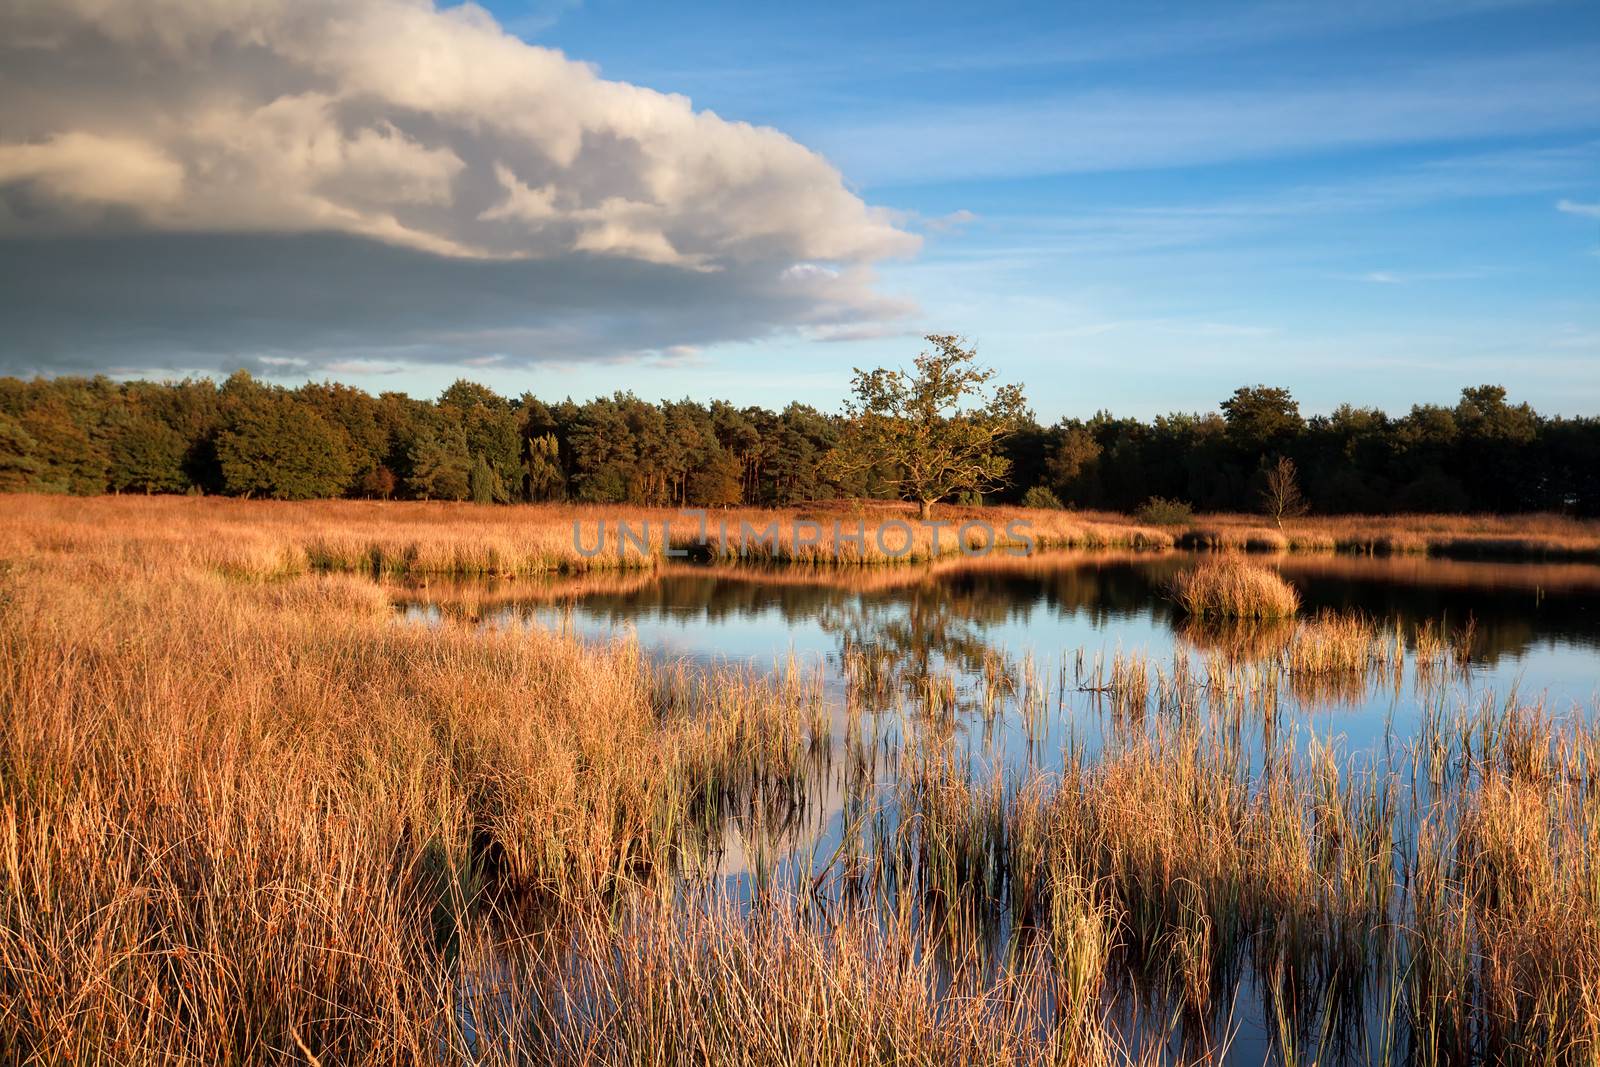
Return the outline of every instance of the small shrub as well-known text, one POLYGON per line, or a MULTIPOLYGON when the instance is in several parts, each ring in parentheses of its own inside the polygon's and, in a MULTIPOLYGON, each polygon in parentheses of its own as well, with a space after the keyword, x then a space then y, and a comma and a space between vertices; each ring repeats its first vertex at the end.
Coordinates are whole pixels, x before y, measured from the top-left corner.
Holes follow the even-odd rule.
POLYGON ((1185 502, 1157 497, 1150 497, 1136 512, 1136 518, 1141 522, 1153 525, 1182 525, 1191 522, 1193 518, 1192 506, 1185 502))
POLYGON ((1048 509, 1062 509, 1063 505, 1059 498, 1048 487, 1036 485, 1028 489, 1022 500, 1022 505, 1029 508, 1048 509))

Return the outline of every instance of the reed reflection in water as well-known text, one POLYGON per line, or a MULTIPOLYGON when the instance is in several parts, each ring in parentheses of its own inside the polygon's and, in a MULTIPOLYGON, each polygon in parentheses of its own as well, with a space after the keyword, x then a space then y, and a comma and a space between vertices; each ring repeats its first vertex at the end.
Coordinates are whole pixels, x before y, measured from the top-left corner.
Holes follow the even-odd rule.
MULTIPOLYGON (((1162 593, 1192 555, 1062 554, 1023 560, 951 561, 921 568, 839 571, 701 568, 535 583, 415 589, 405 609, 410 619, 491 627, 536 625, 567 629, 594 640, 636 640, 654 654, 816 679, 825 709, 810 729, 802 782, 746 796, 684 856, 684 900, 708 891, 747 910, 820 911, 836 931, 861 910, 914 938, 946 989, 1033 973, 1039 951, 1113 977, 1063 988, 1055 971, 1037 1023, 1044 1033, 1087 1003, 1135 1045, 1155 1033, 1185 1056, 1227 1049, 1245 1063, 1307 1054, 1355 1062, 1429 1053, 1437 1060, 1490 1048, 1485 1003, 1455 1003, 1458 990, 1516 997, 1476 970, 1466 943, 1440 954, 1452 914, 1426 872, 1453 894, 1451 849, 1483 829, 1485 785, 1559 731, 1543 712, 1506 713, 1521 698, 1557 712, 1591 706, 1600 652, 1593 608, 1600 568, 1327 557, 1272 560, 1306 604, 1298 619, 1247 622, 1185 618, 1162 593)), ((680 913, 646 942, 700 952, 680 913)), ((1571 1004, 1539 1007, 1548 1025, 1570 1025, 1571 1004)), ((1486 938, 1506 916, 1498 911, 1475 918, 1486 938)), ((1548 974, 1515 978, 1532 990, 1552 988, 1548 974)))

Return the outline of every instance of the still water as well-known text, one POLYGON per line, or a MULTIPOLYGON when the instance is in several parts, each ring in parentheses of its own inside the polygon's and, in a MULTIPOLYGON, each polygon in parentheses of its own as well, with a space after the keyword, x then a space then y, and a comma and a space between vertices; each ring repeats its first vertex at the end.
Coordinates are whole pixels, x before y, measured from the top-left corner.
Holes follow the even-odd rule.
MULTIPOLYGON (((1061 552, 1020 559, 956 560, 914 567, 814 569, 684 565, 653 572, 469 584, 437 583, 398 592, 403 618, 425 624, 558 629, 597 642, 633 640, 655 658, 815 678, 829 706, 832 749, 859 744, 883 757, 872 773, 890 787, 898 760, 936 703, 974 778, 1049 773, 1069 752, 1090 757, 1112 740, 1114 664, 1131 665, 1150 682, 1150 701, 1164 684, 1238 670, 1274 661, 1296 624, 1203 626, 1185 618, 1165 595, 1172 576, 1201 558, 1189 553, 1061 552)), ((1540 704, 1553 715, 1584 714, 1600 705, 1600 567, 1580 564, 1516 564, 1408 558, 1290 555, 1257 558, 1298 588, 1304 619, 1325 611, 1362 615, 1404 652, 1404 667, 1296 684, 1282 677, 1272 683, 1274 713, 1255 724, 1255 745, 1265 747, 1265 731, 1288 731, 1298 752, 1313 744, 1331 747, 1351 766, 1381 766, 1403 753, 1429 716, 1505 704, 1540 704), (1426 670, 1415 655, 1419 627, 1447 635, 1449 664, 1426 670)), ((805 803, 778 831, 733 819, 715 860, 715 875, 741 896, 776 869, 809 873, 827 865, 847 832, 851 790, 844 758, 819 760, 805 803)), ((1239 1063, 1266 1060, 1270 1028, 1252 988, 1244 988, 1231 1024, 1239 1063)))
MULTIPOLYGON (((1022 559, 953 561, 916 567, 821 569, 686 566, 648 573, 417 587, 400 596, 406 617, 420 621, 462 620, 489 628, 534 625, 573 632, 589 640, 635 639, 653 655, 743 665, 758 670, 787 669, 791 659, 838 687, 851 652, 891 664, 903 681, 946 676, 969 691, 996 659, 1049 680, 1053 698, 1065 668, 1069 693, 1059 711, 1069 717, 1093 704, 1092 694, 1074 693, 1078 665, 1137 653, 1157 668, 1217 650, 1234 657, 1273 643, 1274 626, 1195 627, 1177 611, 1164 590, 1174 574, 1197 563, 1192 553, 1061 553, 1022 559)), ((1409 641, 1415 627, 1428 621, 1466 638, 1457 694, 1541 701, 1551 710, 1593 706, 1600 693, 1600 565, 1495 563, 1418 558, 1290 555, 1259 560, 1279 571, 1302 594, 1302 618, 1326 610, 1359 613, 1409 641)), ((1288 694, 1291 714, 1336 730, 1353 749, 1369 744, 1387 729, 1405 734, 1421 709, 1415 692, 1375 685, 1332 692, 1288 694)))
MULTIPOLYGON (((1092 754, 1106 741, 1109 673, 1116 660, 1147 663, 1153 691, 1159 677, 1270 658, 1294 624, 1198 625, 1178 612, 1165 591, 1174 574, 1200 560, 1192 553, 1060 552, 1019 559, 956 560, 922 566, 824 569, 686 565, 654 572, 478 583, 437 583, 404 591, 397 599, 409 621, 497 628, 537 626, 599 642, 633 640, 655 658, 819 677, 832 711, 835 745, 866 716, 867 730, 880 749, 898 747, 932 696, 946 703, 975 775, 1058 767, 1063 745, 1092 754)), ((1556 715, 1600 707, 1600 565, 1450 561, 1426 558, 1287 555, 1261 558, 1301 592, 1303 618, 1325 611, 1359 613, 1414 647, 1416 627, 1430 623, 1457 641, 1447 679, 1415 668, 1284 685, 1276 700, 1276 721, 1355 760, 1403 748, 1429 711, 1464 712, 1488 703, 1539 704, 1556 715)), ((809 823, 818 839, 800 835, 790 846, 826 847, 840 815, 839 782, 823 781, 809 823)), ((732 841, 725 867, 739 870, 743 849, 732 841)))

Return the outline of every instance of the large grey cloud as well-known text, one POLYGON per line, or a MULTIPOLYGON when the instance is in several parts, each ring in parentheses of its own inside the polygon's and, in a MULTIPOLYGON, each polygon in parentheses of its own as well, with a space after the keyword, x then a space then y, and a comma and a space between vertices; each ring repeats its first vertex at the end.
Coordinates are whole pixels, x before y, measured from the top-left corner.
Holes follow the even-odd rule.
POLYGON ((871 263, 915 251, 917 239, 852 193, 828 161, 778 131, 725 120, 679 97, 601 78, 592 68, 508 35, 475 5, 438 9, 428 0, 144 0, 0 0, 0 317, 0 369, 192 366, 287 354, 316 366, 358 353, 427 360, 606 357, 764 335, 772 330, 861 326, 905 310, 872 291, 871 263))

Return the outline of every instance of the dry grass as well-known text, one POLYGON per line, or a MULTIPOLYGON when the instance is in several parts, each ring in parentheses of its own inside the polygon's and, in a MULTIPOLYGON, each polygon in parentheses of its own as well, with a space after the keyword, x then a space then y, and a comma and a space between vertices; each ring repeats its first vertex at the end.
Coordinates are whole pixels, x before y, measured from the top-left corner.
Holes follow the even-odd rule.
POLYGON ((1231 553, 1204 560, 1191 570, 1181 572, 1173 578, 1169 593, 1181 609, 1191 616, 1254 619, 1284 618, 1296 614, 1300 602, 1298 593, 1272 569, 1251 565, 1238 555, 1231 553))
POLYGON ((999 914, 1050 931, 1060 886, 1089 887, 1097 925, 1078 942, 1084 955, 1108 970, 1099 997, 1159 995, 1213 1034, 1233 1009, 1241 978, 1251 974, 1280 1013, 1277 1055, 1321 1041, 1357 1041, 1347 1054, 1359 1063, 1589 1063, 1600 1050, 1600 894, 1593 869, 1600 814, 1595 797, 1597 737, 1584 722, 1555 723, 1539 709, 1504 708, 1433 721, 1422 744, 1387 773, 1352 770, 1329 748, 1315 743, 1298 759, 1282 736, 1268 740, 1260 769, 1236 736, 1182 716, 1154 733, 1131 735, 1115 753, 1098 761, 1069 760, 1058 782, 977 780, 937 748, 912 770, 903 804, 915 820, 888 849, 905 891, 929 902, 929 919, 956 947, 984 942, 999 914))
MULTIPOLYGON (((1027 1062, 1107 1063, 1125 1058, 1084 1001, 1070 1029, 1038 1030, 1032 1007, 1054 1002, 1055 972, 1038 958, 1011 983, 982 987, 976 968, 956 987, 912 932, 835 919, 818 928, 792 908, 767 923, 726 901, 694 921, 677 909, 623 924, 606 919, 618 907, 649 907, 657 890, 714 868, 733 814, 801 804, 823 719, 812 682, 653 666, 631 645, 592 649, 546 633, 397 625, 381 588, 357 577, 304 574, 265 584, 220 573, 198 543, 167 562, 106 537, 28 556, 6 571, 0 602, 0 1031, 4 1060, 31 1063, 688 1063, 1027 1062), (515 972, 526 978, 492 1010, 544 1021, 538 1031, 486 1023, 483 991, 515 972), (540 929, 562 931, 558 948, 534 950, 540 929)), ((38 543, 13 515, 9 537, 38 543)))
POLYGON ((1317 516, 1286 520, 1282 532, 1262 528, 1260 516, 1216 514, 1198 520, 1195 527, 1179 534, 1179 543, 1200 547, 1307 552, 1344 552, 1373 555, 1418 554, 1463 558, 1494 558, 1566 560, 1600 560, 1600 521, 1553 515, 1468 515, 1317 516))
MULTIPOLYGON (((6 494, 0 533, 0 554, 17 557, 40 553, 95 551, 252 577, 276 577, 319 570, 401 576, 510 576, 655 567, 664 562, 664 524, 670 524, 672 545, 691 549, 699 533, 697 519, 675 510, 620 506, 536 505, 493 507, 441 502, 320 501, 299 503, 182 497, 70 497, 6 494), (647 549, 637 544, 648 526, 647 549)), ((921 562, 983 550, 988 536, 968 522, 985 524, 997 533, 988 559, 1023 551, 1022 529, 1007 526, 1024 522, 1037 548, 1164 550, 1176 546, 1252 551, 1334 552, 1587 560, 1600 558, 1600 523, 1552 516, 1494 517, 1405 516, 1313 518, 1289 522, 1283 532, 1263 527, 1256 516, 1209 515, 1191 529, 1176 531, 1141 525, 1119 514, 1005 507, 941 507, 936 518, 947 525, 936 533, 917 521, 914 506, 879 501, 835 501, 777 510, 734 509, 709 513, 706 534, 712 559, 733 560, 744 546, 746 558, 793 564, 819 565, 921 562)))
POLYGON ((528 905, 598 897, 695 861, 696 846, 717 845, 722 807, 754 789, 798 789, 815 692, 802 680, 770 684, 727 674, 704 680, 650 665, 630 646, 594 650, 541 633, 495 634, 398 626, 377 589, 355 578, 311 576, 268 586, 95 555, 22 563, 11 577, 0 647, 0 843, 0 1047, 24 1062, 267 1062, 290 1058, 301 1041, 328 1062, 429 1062, 449 1023, 454 979, 445 949, 490 890, 528 905))
POLYGON ((1600 885, 1595 876, 1596 847, 1600 844, 1600 804, 1595 795, 1600 739, 1587 725, 1564 727, 1537 709, 1510 714, 1485 712, 1433 734, 1432 770, 1437 788, 1421 822, 1405 933, 1414 972, 1405 989, 1407 1008, 1421 1030, 1419 1058, 1432 1063, 1462 1062, 1485 1050, 1515 1050, 1520 1058, 1542 1055, 1550 1061, 1592 1062, 1600 1052, 1600 885))
MULTIPOLYGON (((1242 711, 1272 718, 1241 674, 1196 687, 1130 655, 1093 674, 1130 714, 1101 757, 1069 751, 1059 772, 979 774, 933 714, 890 763, 863 765, 850 790, 864 830, 788 890, 768 885, 757 904, 701 893, 735 822, 803 807, 829 727, 815 681, 655 665, 629 644, 592 649, 544 632, 397 625, 383 589, 356 576, 218 567, 232 515, 188 528, 102 529, 33 504, 0 522, 0 708, 0 1061, 25 1063, 620 1064, 1103 1063, 1196 1057, 1227 1044, 1227 1020, 1246 975, 1281 1011, 1280 1056, 1333 1012, 1366 1027, 1375 1002, 1383 1040, 1355 1051, 1375 1062, 1587 1062, 1600 1050, 1600 741, 1585 723, 1494 705, 1450 720, 1438 712, 1393 767, 1359 770, 1316 742, 1300 750, 1284 730, 1245 736, 1242 711), (1125 1039, 1111 1016, 1143 1004, 1155 1026, 1125 1039), (1169 1024, 1205 1039, 1175 1055, 1169 1024)), ((1280 647, 1292 673, 1339 676, 1394 654, 1368 623, 1311 619, 1280 647)), ((308 536, 286 521, 250 542, 280 547, 308 536)))
MULTIPOLYGON (((747 911, 722 898, 685 910, 652 905, 628 912, 618 924, 582 920, 558 944, 524 942, 495 953, 503 976, 482 997, 490 1025, 476 1050, 492 1063, 603 1064, 857 1065, 864 1064, 1110 1065, 1136 1061, 1100 1021, 1101 966, 1065 971, 1042 946, 1009 970, 1009 980, 996 983, 977 961, 941 965, 936 948, 902 922, 884 922, 870 910, 840 909, 830 916, 825 934, 805 919, 804 899, 780 898, 747 911), (1058 1024, 1041 1026, 1040 1020, 1055 1016, 1058 1024)), ((1089 900, 1075 906, 1061 894, 1061 945, 1081 955, 1080 940, 1104 917, 1089 900)))
POLYGON ((1291 675, 1365 674, 1375 668, 1382 669, 1401 663, 1404 656, 1404 642, 1396 634, 1385 635, 1368 619, 1359 615, 1324 611, 1298 625, 1285 653, 1286 667, 1291 675))
MULTIPOLYGON (((462 503, 346 501, 285 502, 183 497, 69 497, 7 494, 0 529, 0 555, 19 557, 53 553, 106 554, 129 560, 198 567, 236 576, 275 577, 319 571, 405 576, 510 576, 654 567, 664 563, 667 544, 695 552, 698 520, 677 510, 610 506, 544 505, 489 507, 462 503)), ((801 508, 765 511, 742 509, 710 512, 706 533, 711 559, 743 558, 794 564, 841 565, 921 562, 965 552, 999 555, 1024 552, 1023 530, 1006 531, 1009 523, 1025 522, 1037 548, 1171 548, 1171 534, 1121 521, 1081 519, 1067 512, 1001 508, 940 508, 938 532, 919 523, 911 505, 842 501, 801 508)))
POLYGON ((1290 549, 1290 539, 1280 530, 1239 524, 1222 527, 1197 527, 1184 530, 1177 537, 1177 546, 1188 549, 1245 552, 1282 552, 1290 549))

